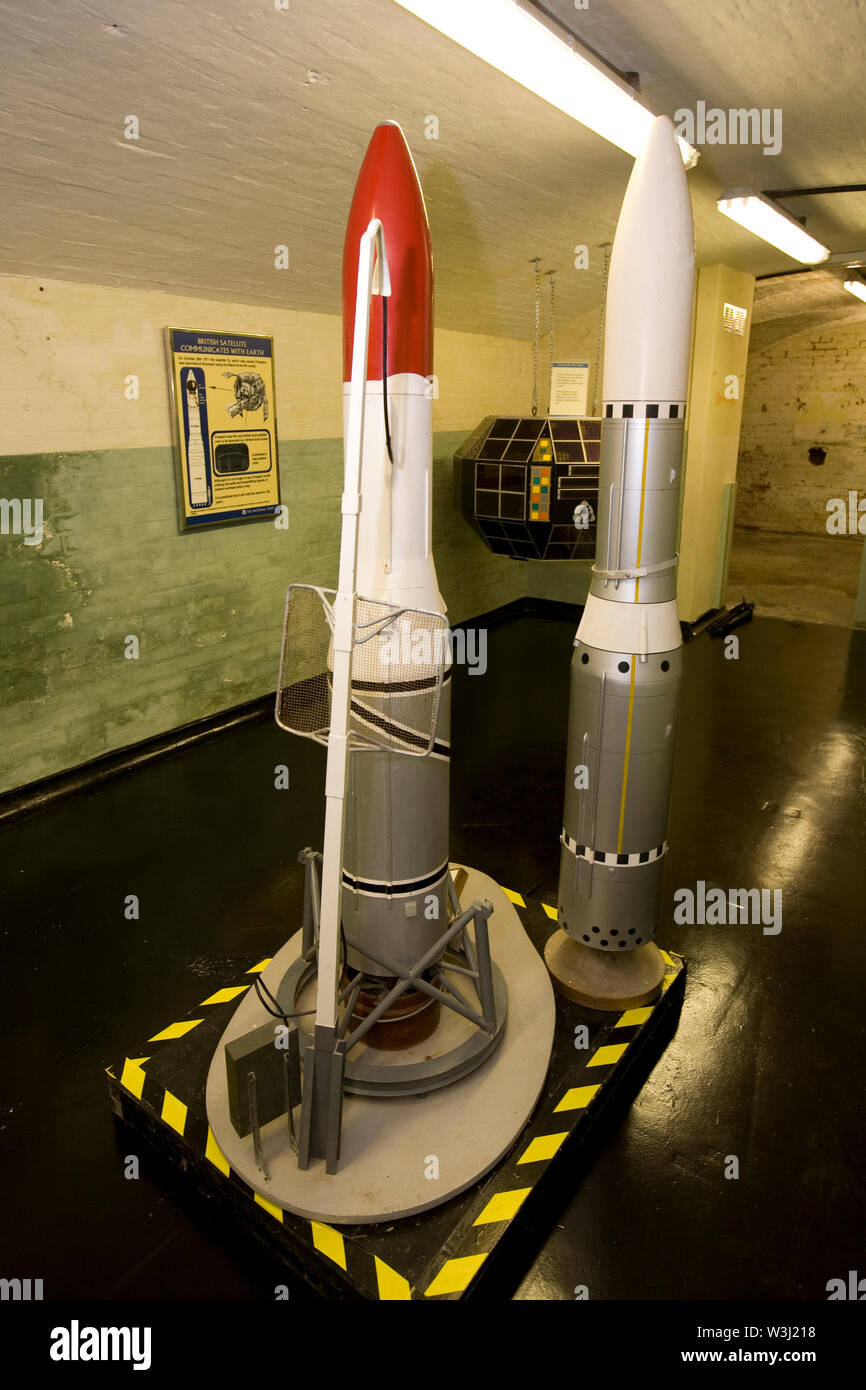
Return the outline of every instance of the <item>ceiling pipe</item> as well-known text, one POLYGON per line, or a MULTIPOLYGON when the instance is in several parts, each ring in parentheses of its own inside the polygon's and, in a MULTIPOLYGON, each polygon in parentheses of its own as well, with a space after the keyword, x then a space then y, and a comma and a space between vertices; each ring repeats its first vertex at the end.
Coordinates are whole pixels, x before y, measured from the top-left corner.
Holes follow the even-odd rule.
POLYGON ((802 196, 813 196, 831 194, 866 192, 866 184, 848 184, 846 185, 824 186, 817 187, 771 190, 764 190, 764 196, 773 199, 788 198, 802 196))
MULTIPOLYGON (((809 274, 815 271, 835 267, 858 267, 866 265, 866 251, 831 253, 824 262, 819 265, 793 269, 756 276, 756 282, 802 274, 809 274)), ((775 202, 784 199, 799 197, 839 194, 849 194, 866 192, 866 183, 852 183, 848 184, 769 190, 763 190, 761 195, 775 202)), ((806 218, 784 210, 786 216, 793 217, 805 227, 806 218)))

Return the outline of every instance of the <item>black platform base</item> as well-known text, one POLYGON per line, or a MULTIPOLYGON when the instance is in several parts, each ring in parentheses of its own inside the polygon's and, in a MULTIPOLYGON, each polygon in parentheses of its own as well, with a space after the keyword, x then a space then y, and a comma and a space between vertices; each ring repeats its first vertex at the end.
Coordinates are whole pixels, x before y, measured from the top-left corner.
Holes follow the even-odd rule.
MULTIPOLYGON (((555 1214, 573 1192, 611 1122, 616 1122, 642 1085, 675 1028, 684 992, 685 962, 666 953, 663 992, 655 1004, 617 1014, 596 1013, 557 997, 556 1036, 544 1090, 534 1113, 507 1157, 473 1188, 427 1212, 383 1226, 333 1227, 285 1212, 252 1191, 230 1167, 210 1133, 205 1110, 205 1085, 212 1054, 241 995, 250 987, 250 979, 233 981, 156 1035, 107 1075, 115 1115, 183 1171, 190 1187, 220 1211, 224 1220, 241 1225, 286 1263, 287 1270, 327 1297, 384 1300, 458 1299, 470 1296, 508 1296, 526 1271, 555 1214)), ((555 926, 555 909, 507 892, 539 952, 555 926)), ((265 969, 265 960, 247 971, 248 978, 265 969)))

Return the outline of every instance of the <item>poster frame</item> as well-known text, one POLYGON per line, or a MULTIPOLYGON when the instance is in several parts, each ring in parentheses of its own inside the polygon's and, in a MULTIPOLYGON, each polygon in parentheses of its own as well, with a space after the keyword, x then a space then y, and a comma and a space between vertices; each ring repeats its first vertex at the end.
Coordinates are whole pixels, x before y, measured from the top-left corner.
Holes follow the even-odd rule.
POLYGON ((282 505, 279 460, 278 420, 276 398, 276 374, 273 336, 267 333, 238 330, 208 330, 187 328, 179 325, 165 326, 164 335, 169 382, 172 429, 172 447, 174 456, 179 531, 185 534, 210 528, 273 519, 282 505), (206 516, 187 509, 185 478, 187 463, 185 441, 181 435, 182 404, 178 397, 176 381, 178 362, 186 355, 175 350, 173 336, 178 333, 214 337, 239 338, 254 338, 269 343, 269 356, 262 361, 268 363, 269 375, 266 385, 271 417, 266 427, 271 431, 276 501, 261 508, 251 509, 247 515, 242 508, 229 511, 209 511, 206 516))

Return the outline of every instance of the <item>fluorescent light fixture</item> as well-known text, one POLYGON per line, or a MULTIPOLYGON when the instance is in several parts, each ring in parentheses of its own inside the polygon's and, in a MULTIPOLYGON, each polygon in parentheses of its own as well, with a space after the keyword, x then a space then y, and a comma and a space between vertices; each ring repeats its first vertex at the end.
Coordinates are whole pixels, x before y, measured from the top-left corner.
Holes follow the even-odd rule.
POLYGON ((857 280, 845 280, 844 284, 844 288, 853 295, 866 303, 866 283, 859 279, 857 280))
MULTIPOLYGON (((396 0, 402 7, 507 76, 634 157, 642 150, 655 116, 637 100, 632 90, 605 72, 577 50, 573 49, 513 0, 396 0)), ((678 135, 685 165, 690 169, 700 156, 697 151, 678 135)))
POLYGON ((814 238, 808 235, 800 224, 788 216, 772 202, 763 196, 750 191, 737 189, 727 193, 717 201, 717 209, 732 220, 802 264, 812 265, 823 261, 829 256, 829 249, 814 238))

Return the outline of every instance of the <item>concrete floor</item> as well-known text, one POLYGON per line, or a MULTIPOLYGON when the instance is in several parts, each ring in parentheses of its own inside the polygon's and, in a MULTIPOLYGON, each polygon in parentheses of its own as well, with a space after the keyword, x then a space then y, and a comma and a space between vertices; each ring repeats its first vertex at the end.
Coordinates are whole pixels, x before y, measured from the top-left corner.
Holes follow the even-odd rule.
POLYGON ((756 615, 850 628, 854 626, 854 612, 864 540, 858 537, 783 533, 748 527, 735 527, 733 537, 726 602, 728 607, 740 602, 744 596, 756 605, 756 615))
MULTIPOLYGON (((591 1299, 825 1299, 827 1281, 862 1267, 866 1206, 861 1078, 866 1067, 863 905, 866 895, 866 633, 759 617, 741 630, 738 661, 705 636, 688 643, 659 940, 688 960, 686 998, 677 1033, 563 1210, 515 1260, 511 1296, 522 1301, 573 1300, 575 1285, 588 1285, 591 1299), (784 890, 783 930, 768 936, 757 926, 683 926, 672 922, 673 890, 699 882, 784 890), (739 1157, 739 1180, 725 1177, 730 1155, 739 1157)), ((324 750, 281 732, 266 716, 112 780, 0 830, 5 978, 3 1044, 0 1053, 0 1185, 6 1197, 0 1222, 3 1274, 44 1278, 46 1299, 272 1299, 283 1272, 241 1235, 191 1206, 188 1193, 144 1154, 139 1181, 124 1180, 125 1141, 114 1131, 103 1069, 250 964, 276 951, 300 920, 302 878, 295 851, 321 841, 324 750), (273 767, 290 763, 291 790, 275 790, 273 767), (140 918, 127 921, 123 902, 132 892, 140 897, 140 918)), ((572 622, 532 616, 490 630, 486 676, 454 671, 451 853, 517 891, 555 903, 572 622)))

